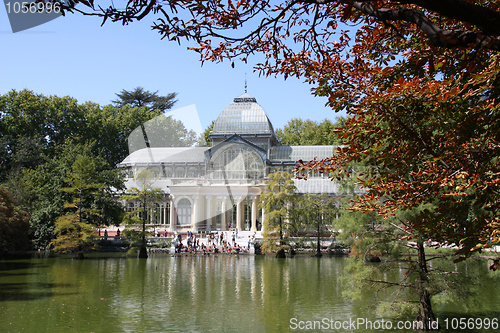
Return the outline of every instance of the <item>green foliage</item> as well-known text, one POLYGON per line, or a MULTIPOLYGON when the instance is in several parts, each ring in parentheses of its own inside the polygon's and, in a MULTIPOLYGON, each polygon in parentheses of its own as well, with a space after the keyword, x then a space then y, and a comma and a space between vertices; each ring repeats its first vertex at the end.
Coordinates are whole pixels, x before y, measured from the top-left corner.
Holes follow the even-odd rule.
POLYGON ((351 246, 352 251, 351 255, 356 256, 365 256, 369 257, 382 255, 382 252, 390 253, 388 249, 382 250, 382 243, 387 247, 390 242, 389 239, 383 242, 384 238, 389 235, 381 230, 386 230, 385 221, 374 212, 367 213, 355 212, 348 210, 351 206, 346 197, 341 204, 338 217, 335 221, 335 228, 341 231, 337 237, 341 241, 351 246), (374 243, 378 243, 378 248, 371 248, 374 243))
POLYGON ((327 119, 326 119, 319 123, 315 121, 307 120, 303 120, 299 118, 295 118, 291 120, 285 125, 283 129, 277 129, 275 133, 281 145, 337 145, 342 144, 336 132, 335 133, 335 128, 340 127, 345 121, 343 117, 338 117, 334 123, 327 119))
POLYGON ((137 257, 139 253, 139 247, 137 246, 132 246, 127 250, 126 257, 131 258, 137 257))
POLYGON ((318 236, 324 232, 331 233, 331 229, 335 222, 336 217, 339 210, 338 205, 338 200, 335 198, 317 194, 308 194, 300 196, 295 193, 296 189, 291 174, 285 171, 278 171, 269 175, 266 181, 266 190, 261 196, 261 200, 260 207, 265 209, 265 231, 264 233, 265 241, 262 247, 263 252, 277 251, 281 249, 289 250, 291 244, 288 239, 289 236, 297 237, 301 231, 314 231, 318 236))
POLYGON ((131 107, 127 105, 123 107, 106 106, 101 107, 97 104, 89 102, 79 105, 76 100, 70 97, 45 96, 28 90, 17 91, 13 90, 0 97, 0 182, 5 181, 13 170, 19 170, 23 168, 33 169, 58 155, 58 147, 69 142, 75 145, 96 142, 92 149, 92 154, 102 156, 110 166, 114 166, 121 162, 128 154, 128 145, 127 140, 132 131, 145 122, 161 114, 160 110, 151 110, 146 107, 131 107))
POLYGON ((264 253, 273 253, 277 252, 281 250, 287 251, 291 249, 291 245, 285 243, 287 243, 287 238, 285 237, 279 242, 269 236, 265 238, 260 247, 260 250, 264 253))
POLYGON ((28 249, 29 245, 29 227, 28 216, 18 207, 14 203, 6 188, 0 187, 0 256, 12 251, 23 251, 28 249))
MULTIPOLYGON (((343 288, 343 296, 354 301, 375 295, 379 300, 374 306, 379 316, 406 320, 414 318, 417 313, 419 302, 419 277, 412 262, 414 251, 412 257, 401 257, 397 260, 390 260, 374 264, 366 264, 359 258, 350 258, 341 280, 343 288)), ((432 267, 429 272, 425 288, 430 292, 433 306, 442 305, 451 306, 462 311, 477 311, 481 301, 478 297, 481 288, 479 281, 482 272, 467 270, 467 263, 453 264, 453 256, 451 255, 432 260, 432 267)), ((476 263, 470 267, 479 267, 484 265, 476 263)))
POLYGON ((92 221, 96 222, 100 224, 103 210, 96 203, 96 198, 106 197, 106 189, 111 193, 111 184, 99 181, 106 179, 99 174, 98 164, 104 162, 97 159, 93 159, 86 154, 80 153, 74 157, 74 162, 64 178, 65 187, 61 187, 60 191, 69 195, 69 200, 64 203, 64 208, 70 212, 58 217, 55 222, 55 234, 56 238, 52 240, 51 244, 55 252, 68 252, 76 250, 80 252, 85 249, 94 248, 94 243, 91 238, 92 238, 95 225, 91 225, 92 221))
POLYGON ((61 188, 62 191, 67 193, 74 199, 70 202, 65 204, 65 208, 75 208, 79 221, 88 220, 92 216, 99 215, 98 211, 86 205, 84 201, 93 198, 105 185, 95 182, 96 176, 96 169, 92 160, 87 156, 80 155, 76 157, 76 159, 72 167, 72 172, 69 172, 64 182, 70 186, 61 188))
POLYGON ((199 139, 199 142, 203 144, 201 145, 205 145, 209 147, 212 146, 212 140, 209 136, 213 129, 215 123, 215 119, 205 130, 201 135, 203 137, 199 139))
POLYGON ((170 93, 166 96, 159 96, 158 91, 154 92, 150 92, 145 90, 141 87, 136 87, 133 91, 128 91, 124 89, 119 93, 116 94, 119 99, 112 101, 116 106, 121 107, 125 106, 138 107, 148 107, 151 111, 158 110, 163 112, 172 108, 176 101, 175 99, 178 93, 170 93))
POLYGON ((421 211, 433 209, 431 205, 422 205, 419 209, 403 211, 399 211, 390 218, 383 219, 374 212, 362 214, 361 212, 349 212, 346 205, 338 221, 338 227, 343 230, 338 237, 352 246, 350 262, 344 272, 345 276, 342 280, 345 288, 344 296, 355 299, 364 297, 365 294, 376 293, 381 302, 376 303, 377 313, 382 316, 404 319, 414 318, 419 311, 420 298, 425 291, 429 294, 433 304, 455 302, 473 301, 477 286, 477 276, 457 267, 452 260, 452 256, 441 255, 439 250, 433 250, 431 257, 425 255, 422 238, 419 242, 409 242, 403 238, 412 231, 408 228, 409 222, 420 216, 421 211), (424 262, 421 261, 419 254, 423 257, 424 262), (432 261, 432 265, 427 264, 432 261))
POLYGON ((151 119, 161 114, 160 110, 151 111, 148 107, 132 107, 127 105, 120 108, 110 105, 101 107, 97 104, 89 102, 79 105, 75 99, 69 97, 45 96, 27 90, 17 91, 13 90, 0 97, 0 181, 7 187, 21 207, 29 213, 32 239, 35 248, 45 248, 53 238, 56 219, 65 213, 64 203, 72 203, 71 194, 60 190, 69 186, 64 180, 70 172, 78 154, 87 156, 95 167, 96 175, 95 183, 106 184, 92 195, 92 199, 84 198, 86 211, 94 213, 86 215, 87 222, 96 225, 109 225, 119 223, 122 217, 123 208, 113 197, 113 189, 120 191, 123 187, 123 178, 115 167, 119 163, 128 155, 129 149, 127 139, 134 129, 151 119))
MULTIPOLYGON (((123 230, 122 234, 129 242, 131 247, 135 247, 136 248, 140 247, 140 246, 142 242, 142 235, 143 237, 142 231, 132 228, 127 228, 123 230)), ((134 219, 134 222, 139 221, 134 219)))
POLYGON ((65 144, 57 148, 58 156, 32 170, 28 169, 23 170, 22 175, 17 183, 25 187, 25 194, 23 198, 24 205, 29 208, 31 215, 30 221, 33 232, 33 243, 36 248, 45 248, 54 236, 55 221, 60 216, 64 215, 68 208, 79 208, 76 214, 82 216, 82 220, 94 225, 117 225, 121 221, 123 209, 114 196, 114 189, 120 190, 124 188, 123 177, 119 169, 111 169, 103 159, 92 154, 92 145, 79 145, 65 144))
POLYGON ((55 223, 55 232, 57 237, 50 242, 54 252, 62 253, 75 252, 75 251, 81 254, 83 250, 95 249, 96 245, 92 238, 93 238, 94 227, 86 222, 80 222, 78 214, 71 214, 58 217, 55 223))
POLYGON ((285 234, 289 234, 293 230, 290 222, 293 216, 291 213, 292 205, 296 198, 295 187, 291 174, 285 171, 278 170, 274 173, 269 174, 268 178, 266 181, 266 190, 261 196, 260 207, 265 209, 266 218, 264 222, 265 231, 264 236, 268 242, 272 242, 275 237, 275 233, 279 234, 280 244, 283 241, 285 234))
POLYGON ((299 225, 301 229, 310 229, 324 231, 325 229, 337 224, 336 220, 339 210, 339 200, 337 197, 329 196, 325 194, 312 194, 308 193, 300 197, 299 197, 295 205, 295 213, 300 221, 299 225))
POLYGON ((159 115, 139 126, 131 133, 128 139, 129 151, 131 153, 139 149, 150 147, 189 147, 194 145, 201 139, 196 137, 196 132, 193 130, 188 130, 182 121, 175 119, 171 116, 159 115))
POLYGON ((376 305, 376 314, 383 318, 390 318, 402 320, 411 320, 416 317, 417 313, 417 308, 413 302, 394 302, 382 301, 376 305))

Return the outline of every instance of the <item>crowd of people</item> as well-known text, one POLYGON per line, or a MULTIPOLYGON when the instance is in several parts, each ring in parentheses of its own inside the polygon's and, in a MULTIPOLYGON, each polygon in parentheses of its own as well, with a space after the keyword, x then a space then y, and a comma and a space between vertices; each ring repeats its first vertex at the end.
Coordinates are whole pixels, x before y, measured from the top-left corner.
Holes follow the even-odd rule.
POLYGON ((238 237, 238 231, 234 230, 230 236, 228 232, 221 232, 209 233, 206 238, 201 238, 191 232, 188 233, 186 239, 182 240, 182 235, 178 233, 173 242, 175 249, 175 253, 201 253, 205 255, 220 253, 230 253, 234 254, 245 253, 249 253, 251 245, 255 237, 255 234, 253 237, 249 236, 247 246, 241 246, 236 240, 238 237))

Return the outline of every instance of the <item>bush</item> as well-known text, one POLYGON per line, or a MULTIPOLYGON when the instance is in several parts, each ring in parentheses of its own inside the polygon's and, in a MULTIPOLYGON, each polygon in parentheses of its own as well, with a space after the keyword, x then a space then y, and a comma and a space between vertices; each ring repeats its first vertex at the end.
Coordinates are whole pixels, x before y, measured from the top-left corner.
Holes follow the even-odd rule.
POLYGON ((166 239, 162 239, 148 246, 148 247, 153 248, 170 248, 172 243, 172 239, 170 238, 164 238, 166 239))
POLYGON ((10 195, 6 189, 0 186, 0 255, 4 255, 9 252, 18 251, 25 251, 29 249, 29 220, 27 214, 20 210, 14 203, 10 195))
POLYGON ((126 257, 137 257, 140 249, 140 247, 136 246, 131 246, 128 250, 126 254, 126 257))

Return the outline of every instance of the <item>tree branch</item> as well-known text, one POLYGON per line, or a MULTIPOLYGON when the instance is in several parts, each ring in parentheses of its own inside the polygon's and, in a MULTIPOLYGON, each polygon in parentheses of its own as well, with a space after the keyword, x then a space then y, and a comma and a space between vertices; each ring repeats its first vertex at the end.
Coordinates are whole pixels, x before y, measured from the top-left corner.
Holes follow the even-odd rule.
POLYGON ((412 283, 402 283, 392 282, 381 280, 363 279, 362 280, 364 281, 376 283, 387 284, 391 286, 409 287, 413 287, 414 289, 415 285, 412 283))
POLYGON ((437 13, 448 18, 469 23, 481 29, 483 33, 496 36, 500 36, 500 25, 497 23, 500 22, 500 13, 484 6, 477 5, 463 0, 406 0, 408 1, 402 0, 400 3, 413 4, 437 13))
POLYGON ((402 21, 415 24, 419 29, 425 33, 434 46, 450 48, 475 44, 496 51, 500 51, 500 42, 496 37, 500 36, 500 12, 496 11, 485 6, 476 5, 463 0, 405 0, 395 1, 401 4, 414 5, 419 6, 423 10, 404 8, 379 8, 373 5, 371 0, 366 0, 352 1, 346 0, 303 0, 302 3, 314 4, 347 3, 365 14, 382 22, 387 23, 387 21, 402 21), (434 12, 441 16, 477 27, 481 32, 462 30, 447 31, 437 26, 422 10, 434 12))
MULTIPOLYGON (((471 44, 476 44, 496 51, 500 51, 500 42, 497 38, 489 37, 477 32, 460 30, 452 31, 447 31, 438 27, 423 12, 414 9, 402 8, 393 9, 385 8, 377 8, 370 3, 359 1, 354 1, 352 6, 366 14, 383 22, 388 21, 403 21, 414 24, 422 30, 426 34, 430 41, 434 46, 452 48, 462 46, 468 46, 471 44)), ((487 29, 493 32, 491 36, 496 36, 500 35, 500 31, 495 31, 498 29, 487 29)), ((420 1, 412 1, 417 4, 420 1)), ((498 14, 500 19, 500 13, 492 12, 498 14)), ((429 2, 425 0, 421 2, 429 2)))

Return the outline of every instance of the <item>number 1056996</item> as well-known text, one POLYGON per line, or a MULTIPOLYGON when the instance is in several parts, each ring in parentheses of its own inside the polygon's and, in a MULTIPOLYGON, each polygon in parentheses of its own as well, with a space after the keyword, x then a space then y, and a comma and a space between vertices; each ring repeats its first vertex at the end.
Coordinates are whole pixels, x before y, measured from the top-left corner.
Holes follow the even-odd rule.
POLYGON ((15 14, 25 14, 32 13, 30 14, 41 13, 61 13, 61 2, 37 2, 15 1, 11 1, 9 2, 5 2, 6 9, 8 14, 14 13, 15 14))
POLYGON ((484 329, 489 330, 487 329, 498 330, 499 326, 498 318, 445 318, 444 321, 444 329, 460 330, 464 330, 466 329, 471 330, 480 329, 484 329))

